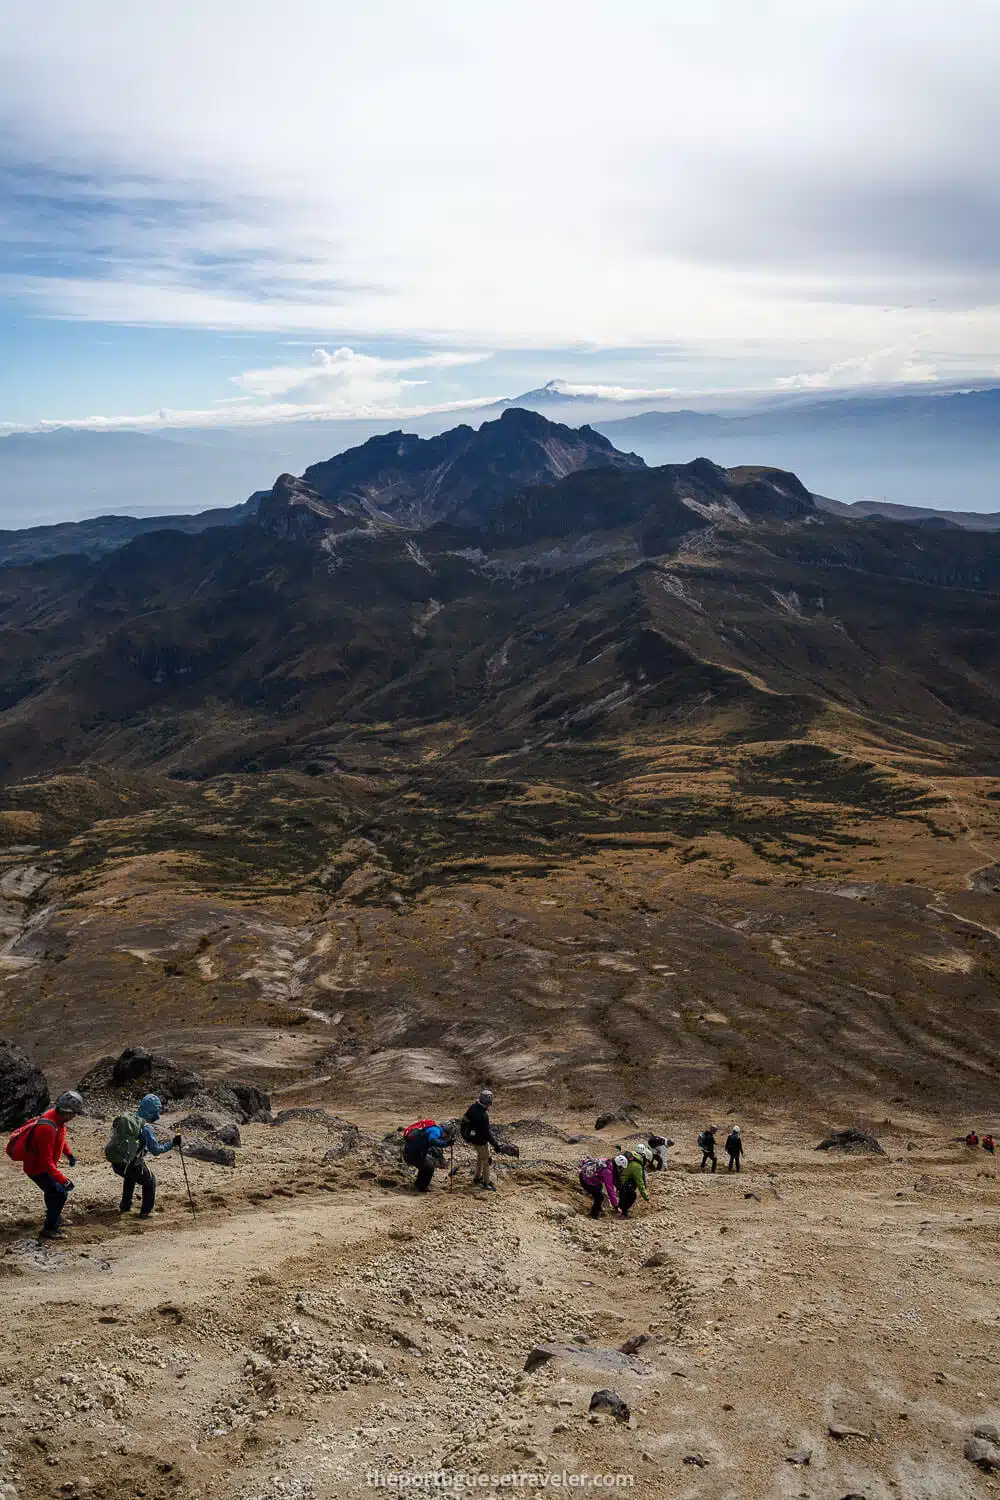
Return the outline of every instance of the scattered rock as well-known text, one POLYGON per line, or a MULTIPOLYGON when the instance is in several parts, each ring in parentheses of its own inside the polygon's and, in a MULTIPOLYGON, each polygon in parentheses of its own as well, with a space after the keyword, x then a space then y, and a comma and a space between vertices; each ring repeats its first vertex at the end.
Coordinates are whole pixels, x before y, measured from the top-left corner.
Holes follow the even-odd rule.
POLYGON ((613 1417, 615 1421, 621 1424, 627 1424, 630 1419, 631 1413, 628 1405, 618 1392, 610 1389, 601 1389, 593 1393, 588 1407, 591 1412, 608 1414, 613 1417))
POLYGON ((987 1473, 1000 1472, 1000 1446, 990 1440, 974 1435, 967 1439, 964 1449, 964 1456, 969 1462, 974 1464, 987 1473))
POLYGON ((709 1465, 709 1460, 699 1453, 693 1453, 685 1456, 683 1460, 683 1464, 704 1468, 709 1465))
POLYGON ((928 1194, 932 1194, 940 1191, 945 1184, 940 1179, 924 1173, 914 1184, 914 1191, 919 1193, 928 1194))
POLYGON ((44 1073, 32 1063, 23 1051, 10 1041, 0 1041, 0 1129, 13 1130, 29 1119, 43 1112, 49 1106, 50 1094, 44 1073))
POLYGON ((421 1354, 425 1352, 424 1346, 405 1331, 397 1328, 390 1329, 390 1336, 404 1348, 417 1353, 421 1354))
POLYGON ((552 1222, 563 1222, 577 1216, 577 1211, 569 1205, 557 1202, 547 1204, 543 1211, 544 1218, 552 1222))
POLYGON ((197 1160, 231 1168, 235 1167, 236 1161, 235 1151, 229 1147, 196 1143, 191 1145, 185 1144, 183 1149, 185 1157, 197 1160))
POLYGON ((319 1107, 302 1106, 288 1108, 280 1111, 271 1118, 270 1124, 275 1127, 279 1127, 298 1121, 308 1121, 322 1123, 328 1127, 333 1128, 343 1123, 339 1118, 319 1107))
POLYGON ((834 1132, 819 1143, 815 1150, 838 1150, 850 1154, 867 1154, 888 1155, 874 1136, 854 1128, 834 1132))
POLYGON ((812 1455, 811 1451, 803 1450, 799 1450, 785 1455, 785 1461, 796 1466, 805 1466, 810 1464, 812 1455))
POLYGON ((761 1203, 762 1199, 760 1195, 753 1190, 744 1192, 744 1199, 751 1200, 761 1203))
POLYGON ((101 1058, 78 1083, 77 1087, 84 1096, 104 1097, 114 1107, 124 1094, 132 1106, 136 1091, 156 1093, 168 1107, 174 1101, 184 1100, 193 1109, 213 1113, 217 1110, 231 1117, 241 1124, 270 1119, 270 1100, 268 1095, 253 1085, 231 1079, 209 1084, 199 1075, 179 1066, 169 1058, 140 1047, 129 1047, 116 1058, 108 1056, 101 1058))
POLYGON ((868 1432, 848 1425, 836 1423, 830 1423, 828 1427, 829 1436, 839 1441, 854 1438, 870 1441, 872 1435, 868 1432))
POLYGON ((361 1132, 358 1127, 346 1121, 342 1121, 332 1129, 333 1140, 322 1159, 324 1165, 334 1162, 357 1152, 362 1140, 361 1132))
POLYGON ((569 1139, 561 1130, 543 1119, 534 1117, 515 1120, 501 1126, 494 1126, 494 1131, 499 1140, 504 1140, 511 1134, 546 1137, 568 1143, 569 1139))
POLYGON ((660 1268, 671 1264, 671 1258, 668 1252, 662 1247, 656 1247, 642 1264, 642 1268, 660 1268))
POLYGON ((976 1426, 973 1430, 973 1436, 991 1443, 1000 1447, 1000 1429, 995 1424, 987 1423, 983 1423, 976 1426))

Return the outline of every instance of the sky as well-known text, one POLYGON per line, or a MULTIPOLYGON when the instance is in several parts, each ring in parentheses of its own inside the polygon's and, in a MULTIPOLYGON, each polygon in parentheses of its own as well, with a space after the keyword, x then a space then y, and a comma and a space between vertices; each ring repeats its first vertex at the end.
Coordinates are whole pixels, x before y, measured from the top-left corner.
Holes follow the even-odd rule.
POLYGON ((394 415, 488 402, 557 379, 570 391, 650 401, 673 394, 743 390, 803 391, 1000 378, 1000 89, 1000 5, 987 0, 509 0, 143 0, 48 0, 44 7, 13 0, 0 13, 0 431, 70 422, 94 426, 228 425, 310 417, 394 415))

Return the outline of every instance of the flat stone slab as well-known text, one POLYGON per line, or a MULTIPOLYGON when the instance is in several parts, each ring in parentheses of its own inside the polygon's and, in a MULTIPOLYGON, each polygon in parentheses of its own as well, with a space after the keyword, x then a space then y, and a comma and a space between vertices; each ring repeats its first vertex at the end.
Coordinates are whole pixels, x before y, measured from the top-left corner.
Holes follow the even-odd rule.
POLYGON ((652 1367, 631 1355, 627 1355, 616 1349, 583 1345, 540 1344, 533 1347, 527 1355, 524 1366, 525 1371, 530 1373, 552 1359, 560 1359, 604 1372, 640 1375, 653 1374, 652 1367))

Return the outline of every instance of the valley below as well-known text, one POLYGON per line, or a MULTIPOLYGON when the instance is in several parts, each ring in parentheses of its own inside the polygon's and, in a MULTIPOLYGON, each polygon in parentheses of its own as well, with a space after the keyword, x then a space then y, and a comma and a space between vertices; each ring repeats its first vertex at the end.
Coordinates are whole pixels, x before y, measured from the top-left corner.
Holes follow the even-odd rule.
POLYGON ((41 557, 0 569, 0 1030, 45 1072, 53 1097, 129 1046, 148 1048, 220 1090, 239 1079, 269 1095, 271 1122, 243 1119, 235 1167, 192 1161, 193 1217, 177 1160, 162 1158, 160 1208, 145 1227, 117 1219, 115 1180, 100 1156, 114 1104, 93 1090, 78 1131, 71 1238, 45 1249, 34 1237, 41 1195, 11 1168, 0 1192, 0 1497, 315 1500, 370 1490, 370 1472, 631 1473, 636 1494, 660 1497, 964 1500, 1000 1486, 965 1447, 1000 1418, 996 1260, 1000 1215, 994 1158, 962 1141, 998 1129, 997 982, 1000 975, 1000 543, 991 535, 828 513, 790 473, 696 463, 651 470, 592 433, 509 411, 496 423, 431 440, 383 438, 264 492, 252 513, 191 533, 151 530, 108 552, 41 557), (397 1126, 460 1115, 485 1082, 522 1157, 499 1163, 495 1198, 472 1192, 464 1146, 458 1176, 416 1196, 399 1166, 397 1126), (631 1219, 590 1222, 576 1179, 581 1157, 652 1130, 678 1143, 631 1219), (696 1138, 709 1121, 743 1126, 749 1152, 744 1174, 697 1175, 696 1138), (849 1126, 879 1138, 884 1157, 815 1152, 821 1138, 849 1126), (630 1420, 589 1413, 592 1393, 617 1389, 630 1420), (536 1344, 561 1350, 524 1370, 536 1344))

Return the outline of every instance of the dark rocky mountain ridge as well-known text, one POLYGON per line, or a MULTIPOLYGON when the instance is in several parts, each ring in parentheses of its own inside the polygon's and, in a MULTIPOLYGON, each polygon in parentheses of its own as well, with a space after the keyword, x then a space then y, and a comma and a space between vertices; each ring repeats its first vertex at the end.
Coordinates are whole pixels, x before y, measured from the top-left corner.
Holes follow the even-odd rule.
POLYGON ((307 469, 303 478, 324 499, 355 504, 379 519, 388 519, 417 528, 450 517, 467 524, 477 524, 499 500, 528 485, 553 482, 579 470, 603 468, 637 469, 645 466, 636 454, 620 453, 609 440, 588 427, 572 428, 520 408, 508 408, 496 421, 483 423, 477 430, 464 424, 437 437, 421 438, 399 432, 371 438, 367 443, 307 469))
MULTIPOLYGON (((1000 536, 827 514, 793 474, 773 468, 601 463, 470 504, 471 471, 455 460, 457 505, 419 529, 366 502, 358 474, 388 473, 367 454, 346 485, 282 476, 240 526, 147 533, 100 557, 66 556, 0 570, 0 916, 4 924, 0 1022, 51 1061, 112 1052, 124 1035, 208 1076, 244 1076, 263 1085, 315 1071, 362 1095, 382 1075, 420 1105, 428 1076, 466 1078, 487 1052, 499 1078, 573 1099, 663 1097, 724 1088, 760 1101, 835 1093, 867 1100, 886 1076, 902 1096, 995 1094, 995 892, 1000 883, 1000 536), (155 1016, 155 1035, 135 1037, 136 1016, 155 1016)), ((407 495, 420 494, 429 469, 420 449, 407 495)))

